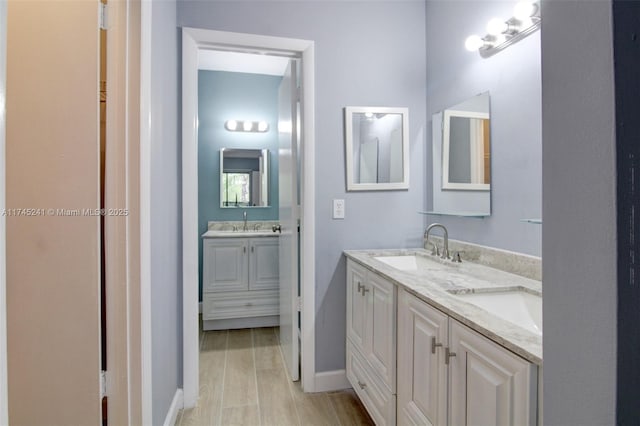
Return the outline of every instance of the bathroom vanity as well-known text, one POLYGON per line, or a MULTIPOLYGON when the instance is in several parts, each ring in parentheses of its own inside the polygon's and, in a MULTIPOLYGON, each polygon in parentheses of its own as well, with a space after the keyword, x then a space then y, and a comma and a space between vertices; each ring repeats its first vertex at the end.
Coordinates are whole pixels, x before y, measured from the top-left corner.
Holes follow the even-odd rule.
POLYGON ((384 250, 344 251, 347 258, 347 378, 377 425, 411 424, 418 425, 503 424, 536 425, 538 420, 538 378, 542 364, 541 285, 539 281, 472 262, 454 263, 429 254, 427 250, 384 250))
POLYGON ((203 294, 202 307, 203 329, 208 330, 275 326, 279 324, 279 249, 278 236, 269 230, 258 231, 232 231, 210 230, 203 234, 203 294))

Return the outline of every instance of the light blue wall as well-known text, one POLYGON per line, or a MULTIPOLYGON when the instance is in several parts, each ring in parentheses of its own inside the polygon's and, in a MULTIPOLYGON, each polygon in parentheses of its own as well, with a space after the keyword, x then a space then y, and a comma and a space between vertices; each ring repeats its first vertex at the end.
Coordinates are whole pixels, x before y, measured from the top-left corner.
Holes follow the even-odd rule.
POLYGON ((178 91, 179 83, 179 34, 176 24, 176 1, 155 1, 149 6, 152 12, 150 105, 151 143, 151 260, 152 390, 153 406, 152 421, 155 426, 163 424, 176 390, 182 386, 182 262, 181 203, 181 148, 178 121, 180 115, 178 91))
MULTIPOLYGON (((199 235, 207 231, 207 221, 238 221, 243 219, 242 213, 246 210, 249 220, 278 220, 278 133, 277 129, 278 113, 278 88, 282 77, 265 75, 200 70, 198 74, 198 179, 199 235), (260 208, 220 208, 220 148, 268 149, 270 157, 270 187, 269 192, 270 207, 260 208), (228 132, 224 127, 224 122, 230 119, 266 121, 270 124, 269 132, 261 133, 228 132)), ((199 247, 199 297, 202 301, 202 243, 199 247)))
MULTIPOLYGON (((481 58, 477 52, 469 52, 464 47, 466 36, 473 34, 484 35, 486 23, 493 17, 511 17, 516 1, 428 0, 426 4, 427 118, 431 122, 431 115, 482 92, 490 91, 491 129, 491 155, 492 169, 491 216, 484 219, 458 218, 439 216, 425 216, 425 225, 434 222, 442 222, 448 227, 450 238, 541 256, 541 226, 522 222, 523 218, 540 218, 542 213, 542 163, 541 70, 540 30, 488 59, 481 58)), ((429 137, 426 163, 430 172, 432 161, 431 136, 429 137)), ((427 201, 432 199, 431 188, 432 176, 428 172, 427 201)))
POLYGON ((425 173, 425 92, 425 1, 220 1, 210 2, 186 0, 178 2, 178 24, 182 26, 313 40, 315 44, 315 87, 316 197, 315 201, 316 227, 316 323, 316 371, 327 371, 345 368, 345 323, 346 265, 341 252, 346 249, 420 246, 424 229, 424 219, 416 213, 425 209, 426 178, 425 173), (409 191, 346 192, 345 177, 343 110, 344 106, 384 106, 409 108, 411 162, 410 167, 410 187, 409 191), (346 199, 345 220, 331 220, 332 202, 335 198, 346 199))

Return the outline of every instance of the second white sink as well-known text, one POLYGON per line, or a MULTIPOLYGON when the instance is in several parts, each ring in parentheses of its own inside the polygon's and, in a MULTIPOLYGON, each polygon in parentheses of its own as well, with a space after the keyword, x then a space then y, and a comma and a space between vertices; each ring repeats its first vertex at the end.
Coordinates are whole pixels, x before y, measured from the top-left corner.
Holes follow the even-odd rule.
POLYGON ((542 335, 542 297, 523 291, 500 291, 496 292, 466 293, 454 295, 465 301, 480 307, 497 316, 537 334, 542 335))

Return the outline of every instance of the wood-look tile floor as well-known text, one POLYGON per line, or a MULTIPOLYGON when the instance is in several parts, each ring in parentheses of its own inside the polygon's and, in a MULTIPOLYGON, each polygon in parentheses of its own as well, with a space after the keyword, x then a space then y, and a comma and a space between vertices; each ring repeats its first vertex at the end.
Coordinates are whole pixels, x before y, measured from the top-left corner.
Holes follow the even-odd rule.
POLYGON ((200 333, 200 391, 198 407, 181 411, 176 422, 176 426, 245 425, 255 426, 260 425, 284 426, 289 425, 374 425, 352 389, 333 392, 306 394, 301 391, 300 382, 290 382, 284 365, 278 342, 278 328, 255 328, 238 330, 208 331, 200 333))

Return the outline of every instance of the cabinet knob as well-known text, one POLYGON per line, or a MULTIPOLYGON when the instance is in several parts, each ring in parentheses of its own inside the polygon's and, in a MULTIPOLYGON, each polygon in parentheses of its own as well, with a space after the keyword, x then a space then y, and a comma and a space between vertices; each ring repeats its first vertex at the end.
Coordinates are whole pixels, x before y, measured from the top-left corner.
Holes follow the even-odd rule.
POLYGON ((436 338, 435 336, 431 338, 431 353, 434 354, 436 353, 436 349, 437 347, 441 347, 444 345, 441 343, 436 343, 436 338))
POLYGON ((358 384, 361 389, 365 389, 367 385, 365 385, 367 384, 360 381, 358 381, 358 384))
POLYGON ((282 231, 281 225, 279 224, 272 226, 272 230, 273 232, 277 232, 281 233, 282 231))
POLYGON ((449 365, 450 361, 450 358, 456 356, 456 353, 450 351, 449 347, 446 347, 445 350, 445 364, 448 365, 449 365))

